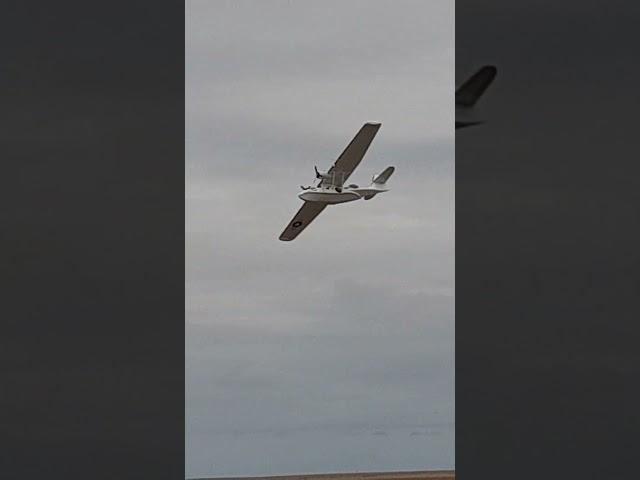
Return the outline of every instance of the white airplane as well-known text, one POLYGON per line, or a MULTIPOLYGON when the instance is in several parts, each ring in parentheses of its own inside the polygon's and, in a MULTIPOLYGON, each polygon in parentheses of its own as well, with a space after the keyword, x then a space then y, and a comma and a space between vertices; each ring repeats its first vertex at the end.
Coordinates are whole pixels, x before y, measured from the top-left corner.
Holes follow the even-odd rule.
POLYGON ((329 205, 344 203, 361 199, 368 200, 380 193, 388 191, 386 187, 386 182, 394 171, 394 166, 387 167, 381 174, 373 176, 372 183, 366 187, 360 187, 355 184, 344 185, 347 179, 359 164, 365 154, 381 125, 380 123, 366 123, 360 130, 328 171, 322 173, 315 168, 316 178, 321 181, 315 186, 302 187, 302 192, 297 196, 305 202, 278 238, 283 241, 290 241, 294 239, 329 205))
POLYGON ((497 71, 495 66, 488 65, 482 67, 456 90, 456 112, 455 129, 477 125, 483 123, 473 118, 472 108, 483 94, 496 77, 497 71))

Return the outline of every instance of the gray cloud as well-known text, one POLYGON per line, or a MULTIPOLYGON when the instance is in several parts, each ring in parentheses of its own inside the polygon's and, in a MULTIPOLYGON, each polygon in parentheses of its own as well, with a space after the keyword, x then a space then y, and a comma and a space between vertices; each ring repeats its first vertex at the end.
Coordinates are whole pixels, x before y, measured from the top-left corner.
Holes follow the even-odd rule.
POLYGON ((318 471, 451 468, 454 460, 454 149, 451 86, 454 82, 453 5, 448 2, 191 2, 186 3, 186 46, 186 435, 187 475, 239 475, 318 471), (298 208, 297 185, 311 181, 313 164, 326 169, 365 121, 380 120, 384 124, 353 180, 361 184, 390 164, 397 166, 389 194, 375 200, 328 208, 294 243, 278 242, 278 234, 298 208))

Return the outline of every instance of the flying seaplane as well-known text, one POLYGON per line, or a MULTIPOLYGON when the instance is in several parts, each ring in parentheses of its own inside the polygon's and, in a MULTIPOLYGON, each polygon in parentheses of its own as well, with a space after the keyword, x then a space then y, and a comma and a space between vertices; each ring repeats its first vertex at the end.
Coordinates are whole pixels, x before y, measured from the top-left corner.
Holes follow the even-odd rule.
POLYGON ((393 166, 388 167, 381 173, 373 176, 371 184, 365 187, 360 187, 355 184, 346 184, 347 179, 360 163, 381 125, 380 123, 366 123, 360 130, 327 172, 321 172, 314 166, 316 178, 319 182, 314 186, 301 186, 302 191, 297 196, 305 202, 278 238, 283 241, 290 241, 294 239, 329 205, 339 204, 361 199, 369 200, 378 194, 387 191, 386 182, 395 170, 393 166))

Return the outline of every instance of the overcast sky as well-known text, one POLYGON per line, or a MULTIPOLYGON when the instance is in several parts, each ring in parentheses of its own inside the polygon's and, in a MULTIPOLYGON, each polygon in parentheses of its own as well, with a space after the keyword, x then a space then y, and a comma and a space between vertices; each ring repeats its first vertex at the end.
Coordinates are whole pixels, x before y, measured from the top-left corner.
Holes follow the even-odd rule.
POLYGON ((450 468, 454 466, 454 122, 454 3, 445 0, 413 1, 192 1, 186 2, 186 447, 186 475, 242 475, 313 472, 450 468), (298 186, 312 182, 314 165, 327 170, 364 122, 379 121, 383 124, 363 162, 350 179, 361 185, 390 164, 397 168, 389 183, 390 191, 368 202, 355 202, 327 208, 294 242, 280 242, 277 237, 299 207, 298 186))

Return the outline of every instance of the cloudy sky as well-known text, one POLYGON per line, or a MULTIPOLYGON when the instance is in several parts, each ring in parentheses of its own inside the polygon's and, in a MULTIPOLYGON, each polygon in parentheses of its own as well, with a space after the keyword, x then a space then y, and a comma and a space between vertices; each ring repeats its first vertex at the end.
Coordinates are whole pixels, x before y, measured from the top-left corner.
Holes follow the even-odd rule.
POLYGON ((242 475, 337 471, 449 468, 454 466, 454 113, 454 3, 445 0, 413 1, 190 1, 186 3, 186 168, 186 475, 242 475), (329 208, 294 242, 280 242, 277 237, 301 204, 298 186, 312 182, 314 165, 326 170, 366 121, 382 121, 382 126, 362 164, 349 180, 362 184, 390 164, 397 167, 388 192, 369 202, 356 202, 329 208))

